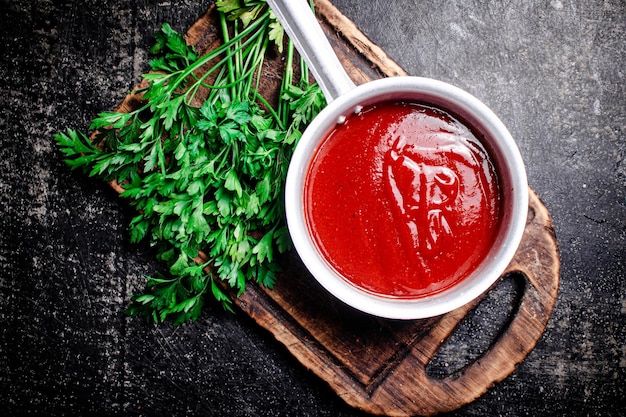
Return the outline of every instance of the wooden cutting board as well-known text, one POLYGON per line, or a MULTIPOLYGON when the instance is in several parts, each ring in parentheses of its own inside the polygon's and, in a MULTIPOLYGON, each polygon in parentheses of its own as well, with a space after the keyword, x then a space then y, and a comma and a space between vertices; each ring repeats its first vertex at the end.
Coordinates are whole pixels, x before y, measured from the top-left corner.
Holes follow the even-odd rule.
MULTIPOLYGON (((441 377, 429 375, 427 367, 443 344, 454 332, 466 315, 478 306, 482 298, 445 315, 425 320, 399 321, 380 319, 356 311, 331 297, 308 273, 295 253, 288 254, 283 260, 284 271, 273 290, 268 290, 249 283, 246 293, 235 300, 236 305, 283 344, 302 364, 325 381, 348 404, 374 414, 398 416, 431 415, 456 409, 476 399, 496 383, 506 378, 534 347, 545 329, 557 296, 560 264, 558 248, 550 213, 531 189, 528 221, 523 239, 514 259, 501 279, 512 279, 519 284, 519 294, 508 308, 511 312, 505 327, 482 355, 451 375, 441 377)), ((316 10, 319 19, 340 60, 357 85, 379 77, 407 75, 382 50, 371 42, 327 0, 316 0, 316 10)), ((186 34, 187 40, 203 53, 219 44, 220 37, 215 9, 211 8, 186 34)), ((281 60, 277 57, 266 64, 262 93, 267 98, 277 91, 281 75, 281 60)), ((139 103, 139 97, 129 94, 118 109, 128 111, 139 103)), ((121 191, 118 185, 112 182, 113 187, 121 191)))

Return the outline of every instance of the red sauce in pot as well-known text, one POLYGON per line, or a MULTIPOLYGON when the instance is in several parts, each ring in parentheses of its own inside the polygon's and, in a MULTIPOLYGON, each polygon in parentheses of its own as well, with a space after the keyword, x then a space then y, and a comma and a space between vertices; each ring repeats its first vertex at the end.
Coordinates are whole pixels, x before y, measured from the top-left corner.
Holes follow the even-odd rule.
POLYGON ((486 149, 469 127, 442 110, 413 103, 384 102, 364 109, 335 128, 317 150, 307 174, 305 189, 305 215, 308 227, 318 248, 331 266, 350 283, 372 293, 386 297, 417 298, 439 292, 457 283, 473 271, 490 250, 499 222, 500 195, 495 168, 486 149))

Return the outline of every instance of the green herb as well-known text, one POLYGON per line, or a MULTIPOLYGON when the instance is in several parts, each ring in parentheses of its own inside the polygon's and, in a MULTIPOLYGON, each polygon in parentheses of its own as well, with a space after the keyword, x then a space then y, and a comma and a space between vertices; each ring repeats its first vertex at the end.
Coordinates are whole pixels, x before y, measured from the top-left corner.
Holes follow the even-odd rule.
POLYGON ((156 42, 151 51, 155 56, 150 62, 151 71, 143 76, 148 85, 137 91, 143 95, 141 105, 130 113, 102 112, 90 125, 91 136, 72 130, 56 134, 55 138, 70 167, 84 169, 90 176, 119 182, 124 190, 122 194, 139 212, 130 223, 131 241, 137 242, 147 239, 157 250, 158 258, 166 264, 169 274, 147 277, 146 292, 132 296, 132 302, 127 311, 130 315, 143 315, 158 323, 170 318, 177 324, 198 318, 208 293, 229 309, 231 300, 224 289, 230 287, 240 296, 250 279, 272 288, 279 270, 277 255, 289 249, 291 244, 284 220, 282 190, 290 155, 304 128, 326 103, 319 87, 308 82, 306 65, 300 60, 300 78, 294 79, 294 44, 286 40, 285 69, 277 103, 273 108, 258 89, 266 51, 275 47, 283 52, 283 31, 264 1, 224 0, 217 3, 223 38, 222 45, 202 56, 166 23, 155 36, 156 42))

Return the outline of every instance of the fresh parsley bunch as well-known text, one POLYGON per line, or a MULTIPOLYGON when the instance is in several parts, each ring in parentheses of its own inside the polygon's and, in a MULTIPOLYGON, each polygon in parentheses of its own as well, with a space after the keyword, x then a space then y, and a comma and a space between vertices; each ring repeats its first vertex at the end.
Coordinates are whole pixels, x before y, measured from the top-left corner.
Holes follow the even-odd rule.
POLYGON ((198 319, 208 293, 229 309, 231 300, 224 288, 230 287, 240 296, 250 279, 271 288, 280 269, 275 256, 289 249, 291 244, 284 220, 282 190, 291 153, 305 126, 326 105, 319 87, 308 80, 306 65, 300 59, 297 81, 294 72, 294 47, 289 40, 283 41, 283 30, 263 0, 223 0, 216 3, 223 37, 222 45, 202 56, 185 42, 185 38, 165 23, 155 36, 156 42, 152 49, 151 72, 144 74, 144 86, 135 92, 141 96, 141 105, 129 112, 102 112, 90 125, 91 136, 72 130, 56 134, 55 138, 70 167, 84 169, 90 176, 117 182, 125 189, 121 195, 129 200, 139 213, 130 222, 131 241, 137 242, 147 239, 157 250, 158 258, 166 264, 169 273, 148 278, 144 294, 134 294, 127 312, 132 315, 143 315, 158 323, 170 318, 177 324, 198 319), (285 69, 277 101, 273 107, 258 91, 265 55, 274 46, 281 52, 286 42, 285 69))

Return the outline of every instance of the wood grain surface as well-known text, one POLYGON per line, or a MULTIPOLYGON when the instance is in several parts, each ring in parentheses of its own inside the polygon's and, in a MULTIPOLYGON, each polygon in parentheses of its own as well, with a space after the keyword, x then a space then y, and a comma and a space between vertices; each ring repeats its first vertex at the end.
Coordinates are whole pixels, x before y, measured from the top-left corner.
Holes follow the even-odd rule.
MULTIPOLYGON (((283 344, 302 364, 328 383, 341 399, 352 406, 373 414, 398 416, 431 415, 456 409, 476 399, 496 383, 506 378, 534 347, 544 331, 555 303, 558 290, 560 264, 558 247, 550 214, 537 195, 530 189, 529 215, 523 240, 513 260, 495 287, 503 280, 513 280, 518 292, 504 326, 490 346, 481 356, 449 375, 437 376, 429 372, 429 365, 442 346, 469 313, 477 307, 488 292, 470 304, 442 316, 422 320, 400 321, 376 318, 353 310, 326 293, 308 273, 294 252, 283 257, 284 271, 272 291, 249 283, 246 293, 235 299, 236 305, 283 344)), ((326 0, 318 0, 315 5, 318 17, 337 55, 355 83, 360 84, 379 77, 406 75, 405 71, 362 34, 355 25, 326 0)), ((215 7, 210 10, 188 30, 185 38, 202 53, 213 48, 220 42, 215 7)), ((277 91, 281 75, 281 61, 275 58, 266 64, 262 91, 267 98, 277 91)), ((130 94, 118 109, 124 111, 134 108, 142 97, 130 94)), ((110 185, 119 193, 123 189, 113 181, 110 185)))

